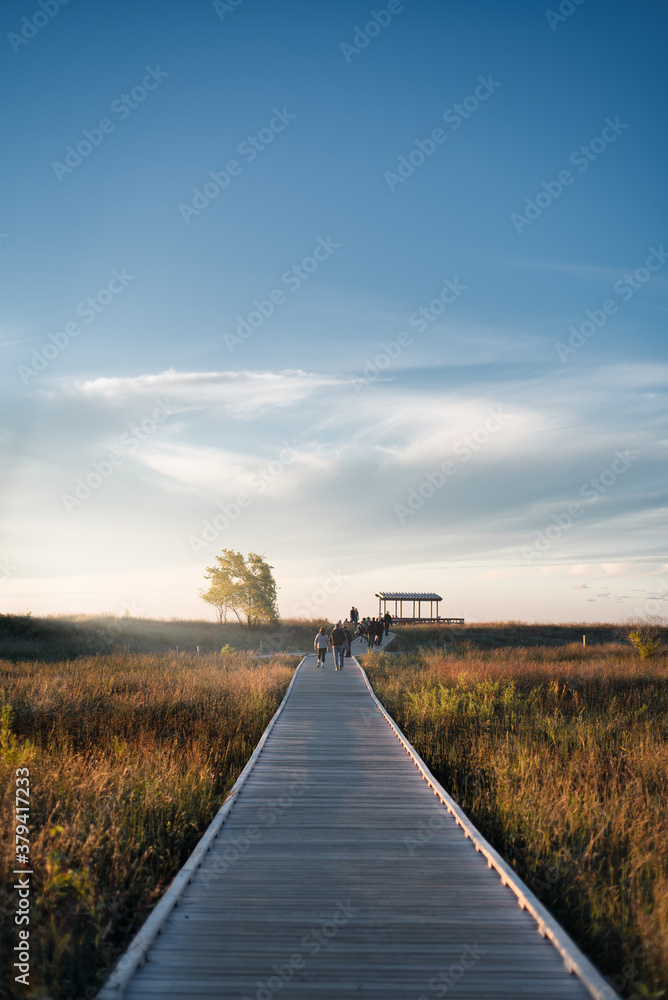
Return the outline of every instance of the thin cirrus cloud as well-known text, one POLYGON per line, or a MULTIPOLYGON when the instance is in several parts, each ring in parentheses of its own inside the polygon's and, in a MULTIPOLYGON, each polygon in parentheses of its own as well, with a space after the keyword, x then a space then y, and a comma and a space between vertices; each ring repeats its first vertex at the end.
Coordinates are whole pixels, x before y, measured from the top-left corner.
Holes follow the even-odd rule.
MULTIPOLYGON (((114 507, 120 486, 135 512, 160 506, 160 521, 149 526, 139 517, 128 538, 158 529, 192 560, 187 540, 241 491, 251 495, 252 505, 198 558, 205 561, 219 545, 255 545, 274 553, 279 565, 296 568, 306 551, 322 552, 323 534, 346 521, 343 504, 355 490, 354 533, 376 552, 440 562, 446 555, 453 565, 472 561, 501 564, 481 581, 490 588, 497 579, 523 579, 539 567, 521 566, 520 547, 532 543, 534 529, 545 530, 566 502, 577 499, 580 484, 606 468, 616 448, 632 447, 644 456, 604 497, 594 502, 543 558, 553 575, 575 563, 586 566, 585 579, 623 577, 628 572, 609 559, 614 552, 631 567, 638 547, 632 531, 650 518, 655 527, 661 519, 650 498, 643 513, 639 484, 653 485, 651 435, 660 410, 653 391, 657 370, 648 366, 606 368, 594 392, 587 392, 585 374, 569 371, 552 387, 541 374, 521 381, 483 372, 474 387, 416 386, 407 372, 394 372, 393 381, 372 383, 357 394, 346 377, 297 371, 212 373, 170 371, 124 379, 102 378, 80 383, 63 382, 34 399, 44 427, 67 409, 65 420, 53 430, 77 459, 59 485, 48 468, 41 476, 40 524, 47 533, 68 531, 73 540, 90 521, 90 530, 115 518, 114 507), (65 521, 57 498, 109 450, 125 420, 149 410, 157 398, 168 400, 175 412, 137 448, 113 477, 65 521), (481 427, 494 407, 509 418, 464 461, 458 456, 458 474, 404 524, 399 524, 393 510, 460 441, 481 427), (277 461, 287 442, 294 451, 277 473, 269 473, 263 494, 253 492, 250 478, 277 461), (572 432, 594 412, 606 415, 595 438, 572 432), (81 427, 92 429, 81 451, 81 427)), ((100 536, 100 559, 113 567, 115 556, 100 536)), ((643 549, 643 570, 657 572, 643 549)), ((137 592, 132 581, 124 588, 127 601, 137 592)), ((355 566, 354 540, 345 565, 355 566)), ((347 542, 339 536, 334 547, 337 553, 347 542)), ((434 587, 442 570, 433 570, 434 587)))
POLYGON ((149 374, 126 378, 103 377, 75 384, 64 390, 70 398, 103 402, 109 405, 125 405, 139 401, 150 403, 153 399, 165 397, 183 412, 210 409, 241 419, 255 419, 272 410, 288 407, 311 396, 320 387, 342 384, 345 380, 298 370, 269 371, 178 372, 172 369, 156 374, 149 374))
MULTIPOLYGON (((125 419, 149 413, 158 399, 166 403, 171 413, 159 436, 171 439, 172 453, 146 450, 158 466, 205 468, 209 460, 196 458, 197 449, 219 449, 222 466, 246 469, 281 448, 283 435, 290 435, 313 452, 324 446, 388 469, 409 469, 468 449, 483 467, 495 456, 529 459, 525 477, 531 482, 538 467, 546 486, 567 469, 584 480, 600 471, 616 449, 660 447, 653 443, 662 420, 663 399, 659 388, 668 366, 631 365, 602 368, 593 388, 590 373, 566 372, 555 384, 541 375, 510 378, 486 372, 467 386, 415 385, 406 371, 393 372, 393 381, 370 383, 357 393, 348 378, 340 374, 322 375, 302 371, 178 372, 173 370, 130 378, 105 378, 63 384, 35 398, 47 426, 60 421, 59 434, 82 437, 82 428, 91 428, 87 448, 94 447, 96 433, 101 439, 117 432, 125 419), (574 434, 572 429, 594 418, 604 425, 594 439, 574 434), (192 461, 178 451, 177 443, 193 449, 192 461), (250 433, 250 424, 266 427, 264 434, 250 433)), ((544 495, 547 502, 553 494, 548 489, 544 495)))
POLYGON ((152 446, 137 456, 146 466, 163 477, 162 488, 169 490, 204 491, 226 499, 248 490, 251 484, 260 480, 271 483, 273 498, 288 494, 295 494, 304 489, 310 476, 324 471, 333 461, 332 456, 326 456, 323 450, 311 450, 293 438, 292 442, 287 441, 277 453, 282 458, 268 459, 260 454, 209 447, 200 447, 176 443, 152 446), (289 466, 289 475, 283 474, 289 466))

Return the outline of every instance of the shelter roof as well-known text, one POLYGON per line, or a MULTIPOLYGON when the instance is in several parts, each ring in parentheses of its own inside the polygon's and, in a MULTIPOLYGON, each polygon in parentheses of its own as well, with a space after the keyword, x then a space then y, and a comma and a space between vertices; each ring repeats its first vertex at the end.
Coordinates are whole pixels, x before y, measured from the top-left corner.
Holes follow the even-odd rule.
POLYGON ((382 591, 376 593, 375 596, 386 600, 403 600, 410 601, 414 600, 431 601, 438 601, 443 600, 441 596, 435 593, 419 592, 390 592, 382 591))

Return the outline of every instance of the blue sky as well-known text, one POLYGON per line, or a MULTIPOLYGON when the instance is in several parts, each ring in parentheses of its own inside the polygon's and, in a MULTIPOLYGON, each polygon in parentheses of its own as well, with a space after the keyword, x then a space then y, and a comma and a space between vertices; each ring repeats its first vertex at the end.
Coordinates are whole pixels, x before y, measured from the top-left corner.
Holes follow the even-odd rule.
POLYGON ((4 611, 131 613, 156 616, 210 617, 198 596, 205 567, 222 547, 263 552, 275 568, 282 614, 339 615, 352 604, 371 612, 375 589, 436 590, 444 596, 442 613, 474 620, 619 620, 668 608, 665 514, 668 233, 665 187, 666 36, 668 5, 662 0, 563 0, 562 4, 394 0, 390 3, 163 2, 8 0, 1 11, 5 154, 0 239, 2 285, 0 443, 3 470, 0 605, 4 611))

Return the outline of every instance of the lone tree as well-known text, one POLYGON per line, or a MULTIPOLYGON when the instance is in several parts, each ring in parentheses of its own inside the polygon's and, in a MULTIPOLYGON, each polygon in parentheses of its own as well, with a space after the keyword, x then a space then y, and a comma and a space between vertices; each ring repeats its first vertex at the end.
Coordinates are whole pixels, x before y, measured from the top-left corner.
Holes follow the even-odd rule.
POLYGON ((271 567, 262 556, 252 552, 245 558, 243 554, 230 549, 223 549, 221 555, 215 557, 216 565, 206 568, 205 577, 212 582, 207 591, 199 591, 202 599, 215 607, 220 622, 226 621, 228 611, 233 612, 240 623, 245 619, 249 629, 261 623, 271 623, 279 620, 276 592, 276 586, 271 567))

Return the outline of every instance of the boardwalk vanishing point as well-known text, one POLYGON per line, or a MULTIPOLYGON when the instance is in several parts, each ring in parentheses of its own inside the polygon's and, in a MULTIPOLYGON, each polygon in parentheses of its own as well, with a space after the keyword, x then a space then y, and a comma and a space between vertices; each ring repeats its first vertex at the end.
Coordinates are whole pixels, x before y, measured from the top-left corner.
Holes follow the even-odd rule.
POLYGON ((229 1000, 342 1000, 358 995, 394 1000, 530 998, 534 1000, 613 1000, 618 996, 526 886, 487 843, 434 778, 378 702, 354 656, 336 673, 330 652, 325 670, 318 668, 313 654, 302 659, 284 700, 231 793, 194 852, 136 936, 99 995, 100 1000, 184 1000, 211 998, 229 1000))

